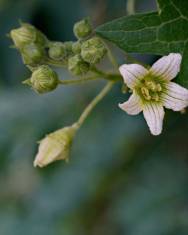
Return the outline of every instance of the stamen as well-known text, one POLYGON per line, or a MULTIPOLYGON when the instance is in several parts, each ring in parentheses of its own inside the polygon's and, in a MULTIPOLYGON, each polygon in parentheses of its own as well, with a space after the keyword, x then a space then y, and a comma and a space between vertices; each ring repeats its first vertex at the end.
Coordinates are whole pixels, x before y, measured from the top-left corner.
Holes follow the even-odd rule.
POLYGON ((158 102, 159 100, 159 95, 157 93, 153 93, 155 94, 152 94, 152 99, 158 102))
POLYGON ((156 91, 156 86, 155 82, 151 81, 146 81, 146 86, 153 91, 156 91))
POLYGON ((158 92, 162 91, 162 88, 160 84, 157 84, 156 87, 158 92))
POLYGON ((141 87, 141 92, 145 99, 147 100, 151 100, 151 95, 150 97, 149 90, 145 87, 141 87))

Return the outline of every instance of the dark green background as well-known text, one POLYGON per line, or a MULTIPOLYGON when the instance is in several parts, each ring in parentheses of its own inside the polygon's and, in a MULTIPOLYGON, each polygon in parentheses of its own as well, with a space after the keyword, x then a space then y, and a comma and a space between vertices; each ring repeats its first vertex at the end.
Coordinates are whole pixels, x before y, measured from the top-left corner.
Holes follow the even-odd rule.
MULTIPOLYGON (((56 91, 46 95, 38 95, 26 87, 21 85, 21 81, 31 76, 23 65, 17 51, 9 48, 11 41, 4 35, 13 28, 18 27, 18 19, 32 23, 40 29, 52 40, 74 40, 72 29, 74 22, 88 15, 92 18, 95 26, 126 14, 126 1, 122 0, 82 0, 78 1, 72 0, 0 0, 0 86, 0 231, 0 235, 164 235, 188 235, 188 116, 166 111, 163 134, 158 137, 151 136, 142 115, 136 116, 129 116, 118 108, 117 104, 127 99, 127 95, 121 94, 121 86, 117 84, 110 94, 100 103, 79 132, 75 139, 69 165, 63 162, 57 162, 44 169, 35 169, 32 164, 37 148, 36 142, 47 133, 74 122, 88 103, 103 86, 103 82, 92 82, 86 85, 59 87, 56 91)), ((137 11, 142 12, 157 8, 153 0, 138 0, 137 11)), ((60 77, 67 79, 71 76, 65 71, 59 71, 60 77)), ((139 57, 147 62, 152 63, 156 57, 139 57)), ((119 62, 123 63, 122 55, 119 50, 115 52, 119 62)))

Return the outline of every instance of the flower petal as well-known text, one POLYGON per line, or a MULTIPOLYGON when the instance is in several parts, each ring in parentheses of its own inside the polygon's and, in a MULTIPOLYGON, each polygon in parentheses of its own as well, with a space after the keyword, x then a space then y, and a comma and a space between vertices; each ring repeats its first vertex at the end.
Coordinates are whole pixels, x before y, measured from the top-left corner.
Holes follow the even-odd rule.
POLYGON ((181 62, 182 58, 181 54, 177 53, 171 53, 167 56, 165 56, 160 59, 156 62, 154 63, 150 70, 152 74, 163 77, 165 80, 169 80, 169 81, 176 77, 177 74, 179 73, 180 69, 181 62))
POLYGON ((148 125, 150 130, 153 135, 159 135, 162 131, 163 122, 164 114, 164 110, 162 106, 163 105, 155 104, 147 104, 146 106, 145 104, 143 111, 144 117, 148 125))
POLYGON ((119 107, 126 112, 131 115, 135 115, 139 114, 142 110, 141 103, 140 104, 140 99, 136 94, 132 94, 129 99, 129 100, 121 104, 119 104, 119 107))
POLYGON ((145 76, 148 72, 149 71, 142 66, 137 64, 124 64, 119 67, 120 72, 123 77, 125 83, 129 88, 133 88, 135 86, 137 79, 139 79, 145 76))
POLYGON ((164 105, 166 108, 171 109, 175 111, 179 111, 188 106, 188 90, 181 86, 175 83, 171 82, 167 85, 167 90, 165 94, 163 94, 162 100, 163 98, 164 105))

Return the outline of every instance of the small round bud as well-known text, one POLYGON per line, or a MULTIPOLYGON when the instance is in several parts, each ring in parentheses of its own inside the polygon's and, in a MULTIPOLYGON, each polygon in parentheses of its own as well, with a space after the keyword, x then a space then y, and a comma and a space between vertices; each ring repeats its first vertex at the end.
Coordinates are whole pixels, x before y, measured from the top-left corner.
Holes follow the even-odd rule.
POLYGON ((75 41, 72 45, 72 50, 74 54, 80 54, 81 52, 81 44, 78 40, 76 43, 75 41))
POLYGON ((103 58, 107 51, 104 45, 100 39, 96 37, 94 37, 84 42, 83 43, 81 49, 81 55, 84 60, 85 61, 91 64, 94 64, 99 63, 102 58, 103 58))
POLYGON ((58 76, 55 71, 53 71, 50 67, 46 65, 43 65, 39 67, 32 73, 32 75, 30 79, 23 82, 24 83, 32 86, 33 89, 38 93, 45 93, 49 92, 53 90, 57 87, 58 83, 58 76))
POLYGON ((73 43, 72 41, 66 41, 68 42, 64 42, 64 46, 66 51, 66 56, 68 57, 73 55, 72 47, 73 43))
POLYGON ((89 71, 89 64, 87 62, 83 61, 83 60, 80 55, 76 55, 74 56, 69 58, 68 63, 68 68, 71 73, 77 76, 82 75, 83 75, 89 71))
POLYGON ((50 58, 55 60, 59 60, 63 58, 66 54, 66 52, 64 44, 60 42, 52 42, 54 43, 50 43, 49 49, 48 53, 50 58))
POLYGON ((87 37, 91 34, 92 30, 92 26, 90 20, 87 18, 84 19, 76 23, 75 24, 73 28, 74 34, 78 39, 82 39, 87 37))
POLYGON ((47 40, 45 36, 38 30, 33 26, 29 24, 25 23, 23 23, 20 28, 15 29, 11 30, 10 35, 14 43, 17 48, 21 49, 26 45, 31 44, 29 43, 34 43, 45 46, 47 40))
POLYGON ((44 48, 36 44, 29 44, 22 48, 21 53, 23 58, 24 64, 30 65, 34 65, 39 64, 42 62, 45 57, 45 53, 44 48))
POLYGON ((45 138, 40 141, 39 150, 34 162, 34 166, 37 167, 35 166, 43 167, 55 161, 59 160, 63 160, 68 161, 69 156, 72 143, 74 137, 76 133, 77 128, 76 124, 71 126, 65 127, 47 135, 45 138))

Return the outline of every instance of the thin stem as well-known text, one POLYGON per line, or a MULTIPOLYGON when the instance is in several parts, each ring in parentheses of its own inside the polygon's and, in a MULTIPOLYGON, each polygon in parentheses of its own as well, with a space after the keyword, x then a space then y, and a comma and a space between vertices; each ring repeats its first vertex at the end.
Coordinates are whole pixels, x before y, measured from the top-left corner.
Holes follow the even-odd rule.
POLYGON ((137 1, 133 0, 127 0, 127 4, 126 9, 127 7, 127 13, 128 15, 132 15, 135 14, 135 2, 137 1))
POLYGON ((109 59, 109 60, 111 63, 119 73, 119 66, 112 52, 109 48, 107 44, 105 43, 107 51, 107 55, 109 59))
POLYGON ((107 53, 108 57, 112 64, 115 68, 117 71, 119 68, 119 66, 117 62, 110 49, 107 47, 108 52, 107 53))
POLYGON ((46 62, 50 65, 61 68, 65 68, 66 66, 65 62, 63 61, 55 61, 48 58, 47 60, 46 58, 46 62))
POLYGON ((78 120, 76 124, 79 129, 84 122, 91 112, 95 107, 105 96, 112 88, 114 84, 114 83, 115 82, 111 81, 106 84, 106 85, 101 91, 91 102, 85 109, 78 120))
POLYGON ((101 70, 96 67, 92 67, 91 69, 91 73, 92 72, 97 75, 106 76, 106 73, 105 72, 101 70))
POLYGON ((66 85, 76 84, 83 83, 94 80, 99 79, 101 78, 98 76, 94 76, 90 77, 84 78, 85 77, 77 79, 65 80, 59 80, 59 84, 66 85))
POLYGON ((84 77, 75 79, 65 80, 60 80, 57 82, 61 85, 66 85, 79 84, 95 80, 99 79, 103 80, 102 79, 113 81, 114 81, 114 82, 122 80, 122 76, 120 74, 110 73, 106 73, 102 71, 98 74, 97 75, 97 72, 95 76, 88 77, 84 77))

